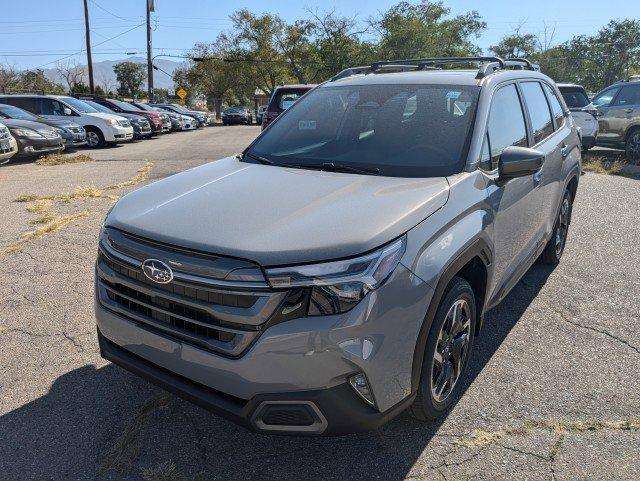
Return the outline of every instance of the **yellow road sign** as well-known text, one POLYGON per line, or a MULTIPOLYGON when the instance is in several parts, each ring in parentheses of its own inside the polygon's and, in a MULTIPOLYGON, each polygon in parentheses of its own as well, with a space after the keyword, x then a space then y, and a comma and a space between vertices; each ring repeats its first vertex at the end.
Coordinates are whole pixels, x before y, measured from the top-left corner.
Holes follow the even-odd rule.
POLYGON ((181 88, 175 93, 182 99, 183 99, 187 96, 187 92, 182 88, 181 88))

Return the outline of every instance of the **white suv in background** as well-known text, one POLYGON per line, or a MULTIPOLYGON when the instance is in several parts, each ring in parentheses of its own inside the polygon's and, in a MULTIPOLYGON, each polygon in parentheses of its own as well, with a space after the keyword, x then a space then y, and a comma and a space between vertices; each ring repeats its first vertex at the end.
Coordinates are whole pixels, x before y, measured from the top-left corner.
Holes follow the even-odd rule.
POLYGON ((581 142, 583 151, 590 149, 595 145, 599 131, 598 130, 598 119, 597 121, 598 110, 591 102, 583 86, 572 84, 565 84, 559 83, 557 85, 577 125, 580 129, 581 142))
POLYGON ((88 146, 94 148, 115 143, 128 141, 133 138, 133 128, 126 118, 113 114, 103 113, 84 102, 73 97, 56 95, 45 95, 21 94, 19 95, 0 95, 0 102, 18 107, 47 118, 53 118, 68 117, 85 128, 88 146))

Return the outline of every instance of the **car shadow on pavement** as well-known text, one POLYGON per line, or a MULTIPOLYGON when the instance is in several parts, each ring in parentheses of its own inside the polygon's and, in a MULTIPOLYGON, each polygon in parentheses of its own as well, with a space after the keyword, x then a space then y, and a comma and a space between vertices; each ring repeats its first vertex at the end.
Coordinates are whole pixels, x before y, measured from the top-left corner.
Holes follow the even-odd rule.
MULTIPOLYGON (((307 480, 378 478, 388 480, 403 480, 438 432, 444 420, 432 423, 419 423, 406 412, 376 432, 333 438, 309 438, 255 434, 162 391, 117 367, 110 364, 100 368, 88 364, 65 374, 54 381, 48 393, 0 417, 0 479, 59 480, 74 479, 139 480, 144 468, 173 469, 181 475, 157 479, 230 480, 260 479, 307 480)), ((463 385, 465 392, 479 375, 543 286, 554 268, 536 264, 502 303, 487 314, 483 331, 476 343, 471 364, 463 385)))

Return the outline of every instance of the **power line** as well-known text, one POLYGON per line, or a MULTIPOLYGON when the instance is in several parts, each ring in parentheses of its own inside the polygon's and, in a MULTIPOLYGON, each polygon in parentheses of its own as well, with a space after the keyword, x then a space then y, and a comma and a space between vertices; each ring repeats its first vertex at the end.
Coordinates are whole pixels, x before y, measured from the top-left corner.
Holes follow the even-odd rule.
POLYGON ((90 0, 92 4, 93 4, 103 11, 112 16, 118 19, 126 21, 130 21, 128 19, 115 14, 105 8, 99 4, 94 0, 90 0))

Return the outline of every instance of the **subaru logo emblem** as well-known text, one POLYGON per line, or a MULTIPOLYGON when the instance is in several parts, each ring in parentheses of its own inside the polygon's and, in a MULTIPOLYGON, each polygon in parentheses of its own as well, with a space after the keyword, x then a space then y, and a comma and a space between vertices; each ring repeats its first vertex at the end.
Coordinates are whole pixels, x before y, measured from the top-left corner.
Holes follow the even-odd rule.
POLYGON ((161 261, 156 259, 147 259, 142 264, 142 270, 146 277, 157 283, 166 284, 172 281, 173 277, 173 271, 168 265, 161 261))

